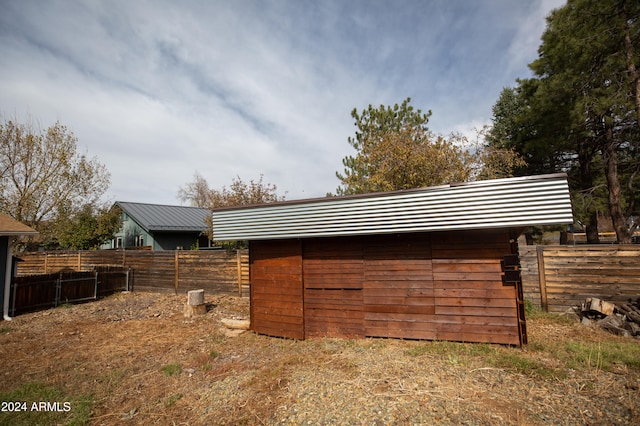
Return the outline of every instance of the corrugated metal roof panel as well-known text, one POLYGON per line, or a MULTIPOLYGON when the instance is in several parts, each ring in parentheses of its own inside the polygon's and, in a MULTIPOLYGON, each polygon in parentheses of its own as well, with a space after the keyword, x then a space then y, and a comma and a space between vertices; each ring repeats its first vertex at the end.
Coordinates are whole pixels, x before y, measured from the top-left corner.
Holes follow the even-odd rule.
POLYGON ((240 208, 214 210, 214 239, 218 241, 309 237, 452 230, 556 224, 567 224, 573 222, 567 179, 565 174, 556 174, 519 178, 501 179, 392 192, 350 197, 337 197, 270 204, 240 208))
POLYGON ((148 231, 202 231, 206 229, 205 218, 212 213, 209 209, 203 208, 184 206, 176 206, 126 202, 116 202, 123 210, 144 228, 148 231))

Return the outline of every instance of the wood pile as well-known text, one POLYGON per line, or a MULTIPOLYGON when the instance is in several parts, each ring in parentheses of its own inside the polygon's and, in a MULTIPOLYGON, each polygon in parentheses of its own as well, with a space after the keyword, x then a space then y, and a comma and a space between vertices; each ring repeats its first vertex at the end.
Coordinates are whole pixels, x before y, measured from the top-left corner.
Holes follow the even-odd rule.
POLYGON ((604 329, 612 333, 623 336, 633 336, 640 339, 640 297, 634 301, 612 303, 596 298, 587 298, 581 305, 579 309, 579 313, 582 323, 586 325, 594 325, 604 329))

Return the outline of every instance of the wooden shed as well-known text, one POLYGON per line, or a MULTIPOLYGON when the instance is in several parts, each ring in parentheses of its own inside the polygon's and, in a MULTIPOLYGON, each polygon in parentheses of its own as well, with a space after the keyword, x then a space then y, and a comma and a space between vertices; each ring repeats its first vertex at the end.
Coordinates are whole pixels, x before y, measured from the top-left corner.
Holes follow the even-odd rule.
POLYGON ((379 337, 497 343, 515 345, 527 343, 517 244, 517 238, 525 227, 533 225, 568 224, 573 222, 566 174, 554 174, 519 178, 502 179, 393 192, 295 201, 213 211, 214 240, 249 240, 251 295, 251 329, 261 334, 302 339, 319 336, 379 337))

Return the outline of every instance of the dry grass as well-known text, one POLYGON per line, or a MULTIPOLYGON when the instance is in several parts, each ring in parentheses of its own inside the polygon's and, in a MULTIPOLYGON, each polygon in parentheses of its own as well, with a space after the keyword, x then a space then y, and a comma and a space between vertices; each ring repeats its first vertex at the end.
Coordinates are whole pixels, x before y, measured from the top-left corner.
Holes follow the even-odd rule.
POLYGON ((245 333, 237 337, 227 337, 220 322, 221 318, 248 317, 248 300, 221 296, 208 296, 209 313, 187 321, 181 313, 187 296, 143 293, 118 294, 97 302, 23 315, 1 324, 0 351, 4 366, 0 394, 2 400, 69 402, 70 412, 0 413, 0 424, 180 425, 229 424, 482 424, 640 424, 640 346, 636 340, 614 336, 556 316, 534 315, 528 322, 530 344, 523 349, 492 345, 371 339, 311 339, 304 342, 245 333))

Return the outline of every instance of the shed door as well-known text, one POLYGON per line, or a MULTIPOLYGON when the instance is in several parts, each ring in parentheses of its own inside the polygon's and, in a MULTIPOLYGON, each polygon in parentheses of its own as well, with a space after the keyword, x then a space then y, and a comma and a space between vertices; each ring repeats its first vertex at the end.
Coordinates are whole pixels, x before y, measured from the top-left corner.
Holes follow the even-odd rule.
POLYGON ((301 244, 300 240, 267 240, 267 241, 250 241, 251 318, 251 328, 258 333, 281 337, 304 339, 303 301, 301 244))
POLYGON ((364 270, 363 272, 362 243, 360 238, 352 237, 348 238, 333 238, 304 240, 303 252, 305 327, 306 336, 340 336, 345 337, 364 336, 362 291, 364 270))

